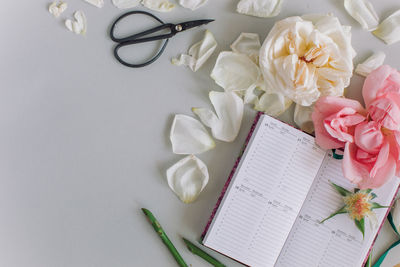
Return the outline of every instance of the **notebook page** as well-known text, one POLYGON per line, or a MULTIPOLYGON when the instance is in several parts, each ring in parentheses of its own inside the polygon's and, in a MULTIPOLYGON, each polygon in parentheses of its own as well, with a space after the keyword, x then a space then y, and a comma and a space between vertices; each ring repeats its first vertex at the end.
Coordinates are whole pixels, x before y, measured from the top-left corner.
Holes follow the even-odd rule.
POLYGON ((273 266, 281 250, 305 199, 325 155, 325 151, 314 145, 314 138, 294 128, 268 116, 263 115, 243 157, 213 221, 203 241, 205 245, 247 265, 256 266, 273 266))
MULTIPOLYGON (((300 212, 287 241, 282 251, 276 266, 303 266, 307 267, 312 266, 333 266, 337 267, 342 266, 362 266, 363 263, 373 242, 379 227, 372 231, 368 220, 365 224, 365 236, 364 241, 361 233, 347 214, 340 214, 319 225, 319 221, 327 217, 343 205, 341 197, 331 185, 329 180, 349 190, 353 190, 354 186, 347 179, 343 177, 341 165, 343 161, 334 159, 328 152, 303 207, 300 212)), ((373 191, 379 196, 374 201, 384 205, 390 205, 393 198, 396 193, 399 182, 399 178, 395 178, 382 187, 373 191)), ((379 226, 385 218, 387 209, 375 209, 379 226)))

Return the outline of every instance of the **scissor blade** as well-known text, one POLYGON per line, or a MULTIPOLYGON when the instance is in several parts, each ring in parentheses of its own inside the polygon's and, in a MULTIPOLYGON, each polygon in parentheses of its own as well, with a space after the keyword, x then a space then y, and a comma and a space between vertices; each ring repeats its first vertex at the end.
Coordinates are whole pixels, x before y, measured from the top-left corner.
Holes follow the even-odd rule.
POLYGON ((205 25, 215 20, 213 19, 205 19, 203 20, 199 20, 183 22, 176 25, 176 30, 178 31, 182 31, 186 30, 203 25, 205 25), (181 26, 181 30, 180 28, 179 26, 181 26))

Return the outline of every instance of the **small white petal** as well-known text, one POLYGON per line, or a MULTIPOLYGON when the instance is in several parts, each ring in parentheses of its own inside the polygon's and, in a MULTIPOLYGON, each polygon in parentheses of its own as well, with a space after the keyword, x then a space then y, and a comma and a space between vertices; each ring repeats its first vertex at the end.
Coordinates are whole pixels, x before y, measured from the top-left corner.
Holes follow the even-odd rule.
POLYGON ((292 103, 292 101, 288 98, 284 96, 280 93, 269 92, 265 92, 255 104, 254 109, 260 111, 264 112, 269 115, 274 117, 278 116, 288 109, 292 103))
POLYGON ((88 3, 98 8, 102 8, 104 5, 104 0, 84 0, 88 3))
POLYGON ((397 199, 395 202, 394 206, 392 207, 391 212, 393 220, 393 222, 398 232, 400 233, 400 199, 397 199))
POLYGON ((362 63, 357 65, 355 72, 360 75, 365 77, 369 75, 372 71, 383 65, 386 55, 382 52, 380 51, 375 53, 367 59, 362 63))
POLYGON ((179 0, 179 4, 183 7, 188 8, 192 10, 194 10, 202 6, 208 2, 208 0, 179 0))
POLYGON ((302 106, 298 104, 296 104, 294 114, 294 121, 300 128, 303 131, 311 134, 314 130, 314 127, 311 115, 312 115, 313 110, 313 106, 302 106))
POLYGON ((63 2, 61 1, 58 6, 60 13, 62 13, 66 10, 68 6, 66 2, 63 2))
POLYGON ((258 34, 254 33, 241 33, 239 36, 230 47, 231 47, 232 51, 238 53, 245 54, 251 58, 258 65, 258 61, 259 51, 261 47, 260 39, 258 34))
POLYGON ((168 12, 172 10, 175 6, 175 5, 167 0, 142 0, 141 4, 146 7, 152 10, 162 12, 168 12))
POLYGON ((74 13, 75 21, 68 19, 65 21, 65 25, 67 28, 69 30, 77 34, 80 34, 85 35, 86 33, 87 24, 85 15, 84 14, 82 11, 77 11, 74 13))
POLYGON ((374 31, 373 32, 374 35, 381 39, 386 43, 390 45, 400 40, 400 10, 398 10, 388 17, 382 22, 379 24, 378 28, 374 31))
POLYGON ((190 203, 196 200, 201 192, 208 183, 209 177, 207 166, 203 162, 193 155, 189 155, 179 161, 168 169, 166 173, 168 184, 174 193, 179 197, 182 202, 186 203, 190 203))
POLYGON ((55 1, 51 3, 48 8, 49 12, 50 13, 55 17, 57 18, 58 17, 67 9, 67 3, 66 3, 62 1, 61 0, 58 4, 57 1, 55 1))
POLYGON ((242 14, 260 17, 273 17, 278 15, 281 11, 283 0, 242 0, 238 3, 237 8, 237 12, 242 14))
POLYGON ((112 0, 113 5, 118 8, 121 9, 126 9, 135 7, 139 5, 141 1, 142 0, 112 0))
POLYGON ((233 92, 219 92, 213 91, 208 94, 211 102, 214 107, 216 114, 214 114, 211 110, 204 108, 192 108, 193 111, 200 119, 205 125, 211 128, 213 137, 226 142, 230 142, 235 139, 239 132, 243 116, 244 104, 241 98, 233 92))
POLYGON ((227 91, 237 91, 246 90, 257 85, 261 77, 261 73, 259 68, 247 55, 231 52, 224 51, 220 53, 218 57, 215 65, 212 71, 211 76, 215 81, 216 83, 227 91))
POLYGON ((367 0, 345 0, 344 2, 344 6, 347 12, 357 21, 361 24, 362 28, 363 28, 369 31, 376 29, 379 23, 379 18, 372 4, 367 0))
POLYGON ((72 32, 74 31, 73 29, 73 25, 71 24, 73 24, 72 20, 68 19, 65 21, 65 25, 68 30, 72 32))
POLYGON ((205 127, 197 120, 191 117, 184 115, 177 114, 179 115, 175 115, 172 125, 170 133, 170 138, 172 145, 173 153, 178 154, 197 154, 202 153, 215 147, 215 143, 211 137, 208 133, 205 127))
POLYGON ((188 55, 182 54, 180 55, 179 59, 175 58, 172 59, 172 64, 180 66, 182 65, 187 66, 194 72, 198 70, 209 58, 217 47, 217 43, 213 35, 210 31, 206 30, 203 39, 191 46, 188 52, 188 55))

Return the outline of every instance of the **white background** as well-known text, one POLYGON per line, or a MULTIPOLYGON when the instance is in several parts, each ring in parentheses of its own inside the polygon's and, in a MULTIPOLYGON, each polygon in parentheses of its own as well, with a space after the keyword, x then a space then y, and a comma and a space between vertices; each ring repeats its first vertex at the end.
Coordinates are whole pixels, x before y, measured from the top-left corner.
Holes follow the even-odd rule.
MULTIPOLYGON (((180 238, 183 236, 193 241, 199 238, 243 143, 255 113, 247 108, 239 137, 232 143, 217 142, 216 149, 198 156, 209 166, 210 182, 196 203, 186 205, 180 202, 168 187, 165 177, 165 170, 182 157, 172 153, 168 135, 174 113, 191 114, 190 108, 196 106, 209 107, 208 91, 220 89, 209 76, 217 53, 196 74, 185 68, 171 65, 170 59, 187 50, 192 43, 201 39, 205 27, 184 32, 171 39, 165 53, 155 64, 143 69, 130 69, 118 64, 112 55, 113 42, 108 38, 109 25, 122 11, 117 9, 107 0, 104 8, 98 9, 80 0, 66 0, 70 7, 58 20, 47 12, 48 0, 21 1, 1 1, 0 16, 0 266, 16 267, 79 266, 176 266, 175 262, 144 217, 139 208, 146 207, 154 213, 186 261, 194 266, 208 266, 205 262, 188 252, 180 238), (86 38, 67 31, 62 23, 79 8, 87 14, 88 28, 86 38)), ((281 14, 277 18, 264 19, 240 15, 235 12, 236 0, 210 0, 208 4, 194 12, 178 7, 170 13, 155 13, 169 23, 195 19, 212 18, 217 20, 207 26, 214 34, 219 44, 217 52, 227 49, 241 32, 257 32, 263 40, 275 22, 288 16, 320 12, 332 12, 345 24, 353 26, 353 44, 357 54, 355 63, 361 62, 374 51, 383 50, 387 55, 386 63, 400 69, 400 44, 388 46, 361 28, 345 11, 341 0, 286 0, 281 14)), ((373 4, 382 18, 399 8, 400 4, 394 0, 374 0, 373 4)), ((396 239, 386 224, 375 246, 375 255, 379 254, 396 239)), ((347 92, 349 97, 360 99, 362 79, 355 75, 347 92)), ((210 252, 229 266, 240 266, 231 260, 210 252)), ((392 260, 392 264, 400 262, 400 258, 392 260)))

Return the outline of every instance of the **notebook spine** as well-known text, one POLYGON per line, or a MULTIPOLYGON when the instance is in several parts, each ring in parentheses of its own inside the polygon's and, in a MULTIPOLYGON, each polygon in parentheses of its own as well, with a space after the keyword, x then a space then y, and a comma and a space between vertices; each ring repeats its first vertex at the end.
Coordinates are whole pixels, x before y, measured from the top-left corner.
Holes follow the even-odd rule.
POLYGON ((263 113, 262 112, 258 112, 256 116, 249 132, 242 149, 226 182, 219 197, 210 217, 204 230, 201 236, 201 240, 203 240, 208 231, 211 224, 221 203, 224 196, 234 175, 239 164, 243 154, 254 132, 258 122, 260 118, 263 113))
MULTIPOLYGON (((366 257, 363 262, 362 267, 365 266, 365 265, 368 260, 369 255, 371 252, 378 236, 381 230, 390 211, 390 208, 387 209, 384 219, 385 218, 382 222, 378 230, 370 247, 366 257)), ((400 185, 399 185, 395 194, 391 202, 390 207, 394 206, 393 205, 400 188, 400 185)), ((400 178, 395 177, 397 178, 395 179, 400 179, 400 178)))

